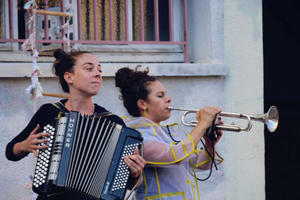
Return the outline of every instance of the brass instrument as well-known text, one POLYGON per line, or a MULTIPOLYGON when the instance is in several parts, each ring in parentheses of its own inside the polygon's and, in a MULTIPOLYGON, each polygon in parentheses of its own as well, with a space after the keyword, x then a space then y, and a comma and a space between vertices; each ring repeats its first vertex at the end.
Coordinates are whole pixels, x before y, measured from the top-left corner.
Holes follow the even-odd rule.
MULTIPOLYGON (((250 131, 252 127, 252 120, 262 122, 267 126, 268 131, 272 133, 277 129, 279 121, 279 112, 277 107, 275 106, 271 106, 266 114, 259 114, 253 115, 243 114, 224 112, 219 113, 217 116, 228 117, 236 118, 240 118, 248 120, 248 123, 245 128, 241 128, 240 126, 232 124, 218 124, 217 123, 216 128, 221 129, 227 131, 232 131, 236 132, 245 131, 250 131)), ((173 107, 169 107, 170 110, 185 111, 183 115, 181 120, 183 125, 188 126, 194 126, 199 122, 197 121, 186 122, 186 116, 189 114, 198 112, 200 110, 191 109, 177 108, 173 107)))

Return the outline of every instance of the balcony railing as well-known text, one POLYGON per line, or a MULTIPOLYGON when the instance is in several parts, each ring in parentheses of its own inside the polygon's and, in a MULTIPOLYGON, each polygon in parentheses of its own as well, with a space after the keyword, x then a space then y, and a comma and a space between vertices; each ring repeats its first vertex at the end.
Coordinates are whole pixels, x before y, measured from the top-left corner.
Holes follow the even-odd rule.
MULTIPOLYGON (((70 40, 70 44, 126 45, 137 45, 141 44, 148 45, 179 45, 183 47, 184 58, 184 62, 188 62, 188 42, 187 25, 188 21, 187 16, 187 0, 180 0, 180 5, 182 12, 180 15, 180 21, 182 22, 182 26, 176 25, 176 30, 173 22, 178 23, 174 18, 174 13, 173 9, 174 5, 174 0, 168 0, 167 7, 168 5, 168 21, 165 25, 169 28, 167 31, 163 30, 169 35, 162 39, 161 36, 162 19, 159 0, 106 0, 104 1, 90 0, 93 8, 89 10, 87 9, 89 13, 85 15, 89 17, 90 24, 84 24, 82 15, 83 11, 82 7, 83 3, 81 0, 77 0, 77 10, 72 13, 73 17, 72 22, 76 22, 76 28, 73 23, 74 33, 73 37, 70 40), (152 22, 145 25, 145 19, 143 19, 149 15, 153 16, 152 22), (103 12, 107 12, 107 15, 100 20, 99 15, 101 6, 103 12), (181 38, 174 38, 174 32, 181 32, 183 37, 181 38), (145 1, 148 5, 153 2, 151 6, 152 10, 145 10, 145 1), (154 30, 146 32, 145 30, 148 26, 149 27, 154 30), (135 14, 133 17, 133 3, 134 1, 135 14), (119 10, 116 10, 115 2, 117 2, 119 10), (119 36, 115 37, 117 27, 119 36), (105 5, 99 5, 99 2, 105 2, 105 5), (120 13, 120 8, 122 8, 122 17, 120 13), (147 11, 147 16, 143 13, 147 11), (116 14, 118 19, 116 24, 116 14), (103 30, 104 24, 106 31, 103 30), (88 16, 92 14, 92 18, 88 16), (102 26, 98 25, 102 22, 102 26), (135 22, 132 21, 134 17, 135 22)), ((0 43, 23 43, 26 39, 16 38, 15 33, 15 21, 13 13, 14 4, 16 1, 12 0, 8 0, 8 14, 9 32, 8 36, 0 38, 0 43)), ((42 39, 37 39, 36 43, 43 44, 47 43, 52 44, 61 44, 62 48, 66 49, 67 41, 60 38, 49 38, 49 26, 48 15, 44 15, 44 33, 42 39)), ((41 9, 48 10, 48 0, 42 0, 43 6, 41 9)), ((63 0, 60 3, 60 12, 65 12, 65 1, 63 0)), ((65 17, 60 17, 60 25, 65 24, 65 17)), ((28 19, 31 13, 27 10, 25 18, 28 19)), ((30 34, 28 28, 25 32, 26 37, 30 34)), ((61 35, 66 34, 62 28, 61 35)))

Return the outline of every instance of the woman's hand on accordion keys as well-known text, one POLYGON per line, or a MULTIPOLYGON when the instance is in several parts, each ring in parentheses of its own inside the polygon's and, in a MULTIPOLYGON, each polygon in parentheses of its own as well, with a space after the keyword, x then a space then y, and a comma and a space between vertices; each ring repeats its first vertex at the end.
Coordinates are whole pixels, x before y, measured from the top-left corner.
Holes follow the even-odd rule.
POLYGON ((39 129, 39 123, 35 128, 25 140, 21 142, 16 144, 14 147, 14 153, 16 156, 31 152, 32 153, 37 157, 37 150, 40 149, 45 149, 49 147, 46 144, 49 140, 44 138, 50 136, 49 134, 44 132, 38 133, 37 133, 39 129), (44 144, 46 145, 38 145, 40 144, 44 144))
POLYGON ((139 178, 139 177, 143 170, 146 164, 146 161, 142 158, 144 157, 140 156, 138 148, 136 148, 134 153, 133 155, 129 155, 124 157, 124 161, 129 168, 131 172, 131 177, 134 178, 139 178))

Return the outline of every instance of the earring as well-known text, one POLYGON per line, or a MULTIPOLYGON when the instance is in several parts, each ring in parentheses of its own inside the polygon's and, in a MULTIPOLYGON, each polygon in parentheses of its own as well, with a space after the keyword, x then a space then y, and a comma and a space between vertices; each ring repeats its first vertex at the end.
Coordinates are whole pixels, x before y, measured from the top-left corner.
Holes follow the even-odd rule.
POLYGON ((145 107, 143 113, 144 113, 144 117, 147 118, 148 114, 147 113, 147 109, 145 107))

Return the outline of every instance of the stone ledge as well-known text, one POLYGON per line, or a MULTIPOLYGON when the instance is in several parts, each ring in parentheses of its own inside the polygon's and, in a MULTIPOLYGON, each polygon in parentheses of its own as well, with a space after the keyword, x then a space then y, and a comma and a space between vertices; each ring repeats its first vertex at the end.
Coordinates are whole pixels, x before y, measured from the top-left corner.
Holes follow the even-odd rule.
MULTIPOLYGON (((225 64, 202 64, 170 63, 102 63, 103 77, 113 77, 118 69, 123 67, 127 67, 134 68, 138 65, 142 65, 144 68, 149 67, 150 74, 154 76, 216 76, 227 76, 227 68, 225 64)), ((0 77, 5 78, 13 78, 30 77, 32 70, 32 63, 16 63, 0 62, 0 77)), ((40 77, 54 77, 54 74, 52 72, 52 63, 39 63, 41 73, 40 77)))

